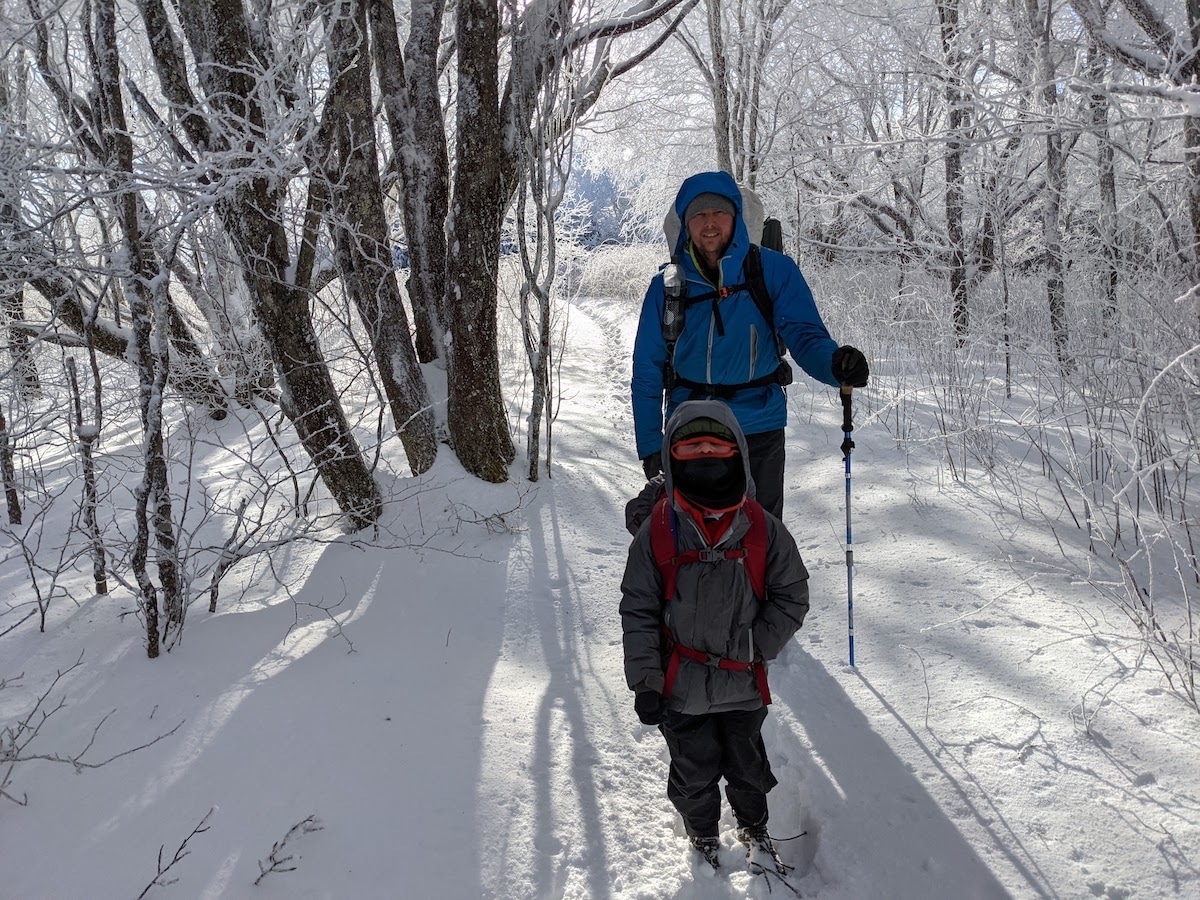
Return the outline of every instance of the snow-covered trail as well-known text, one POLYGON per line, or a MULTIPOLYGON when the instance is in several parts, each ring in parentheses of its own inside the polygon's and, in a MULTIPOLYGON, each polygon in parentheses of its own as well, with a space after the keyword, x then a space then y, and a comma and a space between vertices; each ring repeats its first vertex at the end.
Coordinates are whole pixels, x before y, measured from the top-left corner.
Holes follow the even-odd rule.
MULTIPOLYGON (((246 591, 226 590, 215 616, 194 608, 182 644, 153 663, 145 659, 127 595, 55 603, 44 635, 31 628, 7 635, 0 653, 0 728, 26 714, 62 671, 36 738, 9 785, 28 806, 0 805, 0 899, 131 898, 155 878, 157 850, 188 846, 152 897, 423 900, 626 900, 763 898, 783 895, 741 869, 728 815, 723 823, 727 877, 695 872, 665 786, 667 759, 661 736, 637 723, 623 679, 618 600, 628 543, 622 506, 642 482, 632 448, 627 382, 636 308, 600 298, 573 307, 552 478, 487 485, 467 476, 448 452, 420 479, 397 473, 378 536, 283 547, 245 576, 246 591), (295 867, 259 881, 273 845, 310 816, 323 825, 286 845, 295 867), (101 767, 73 772, 52 756, 85 749, 101 767)), ((844 490, 837 397, 801 376, 790 390, 786 519, 810 568, 813 609, 803 629, 770 671, 775 702, 763 730, 780 785, 771 795, 773 833, 803 836, 782 846, 804 896, 833 900, 1193 897, 1200 882, 1200 753, 1193 712, 1171 697, 1116 612, 1067 566, 1069 553, 1086 560, 1086 537, 1051 498, 1039 507, 1040 473, 1013 466, 1001 475, 1021 480, 1023 509, 984 478, 955 482, 938 470, 938 453, 906 455, 869 413, 872 397, 887 396, 887 378, 864 395, 854 460, 856 670, 846 665, 844 490)), ((197 469, 218 478, 245 425, 233 417, 211 427, 216 456, 196 459, 197 469)), ((0 599, 28 601, 28 579, 11 566, 0 581, 0 599)))
MULTIPOLYGON (((591 300, 574 307, 563 380, 581 389, 564 404, 555 432, 557 465, 552 479, 542 481, 510 558, 502 650, 486 694, 480 822, 484 895, 500 898, 769 897, 768 883, 743 871, 733 844, 728 810, 722 824, 729 875, 717 878, 694 869, 676 816, 665 796, 667 753, 658 733, 637 723, 623 678, 618 600, 628 542, 621 503, 640 487, 641 474, 632 451, 627 379, 634 316, 616 301, 591 300)), ((1004 889, 906 765, 879 736, 845 689, 848 682, 861 695, 864 683, 844 662, 844 595, 838 607, 819 609, 771 673, 775 702, 765 732, 780 786, 772 793, 772 832, 781 837, 808 833, 782 847, 804 895, 850 899, 942 896, 947 885, 959 886, 958 897, 1006 897, 1004 889)), ((820 517, 834 514, 840 499, 840 453, 830 466, 830 509, 806 516, 816 527, 800 545, 824 549, 808 559, 814 569, 824 566, 822 584, 844 586, 844 573, 819 560, 841 558, 842 548, 820 517)), ((793 427, 789 459, 826 457, 841 439, 815 430, 810 447, 793 427)), ((799 516, 799 492, 790 498, 790 518, 799 516)))

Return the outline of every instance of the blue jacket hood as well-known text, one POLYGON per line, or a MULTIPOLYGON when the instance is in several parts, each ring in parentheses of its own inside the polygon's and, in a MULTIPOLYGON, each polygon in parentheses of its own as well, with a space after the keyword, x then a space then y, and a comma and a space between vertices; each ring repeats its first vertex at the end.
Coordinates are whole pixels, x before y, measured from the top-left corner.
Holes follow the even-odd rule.
POLYGON ((701 193, 713 193, 729 198, 736 209, 734 235, 727 255, 735 265, 731 271, 738 271, 749 246, 750 240, 745 220, 743 197, 735 180, 727 172, 716 171, 695 174, 686 179, 682 184, 675 199, 674 210, 682 226, 672 251, 672 256, 682 256, 688 241, 686 225, 683 218, 688 205, 701 193))

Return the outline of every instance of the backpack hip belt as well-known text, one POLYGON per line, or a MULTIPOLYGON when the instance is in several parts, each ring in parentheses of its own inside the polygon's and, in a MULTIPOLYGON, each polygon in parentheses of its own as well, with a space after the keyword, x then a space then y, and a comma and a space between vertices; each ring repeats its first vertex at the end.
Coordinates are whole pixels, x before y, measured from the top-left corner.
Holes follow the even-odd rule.
POLYGON ((762 661, 747 662, 720 657, 687 647, 675 641, 664 624, 663 631, 671 650, 664 678, 663 697, 670 698, 678 672, 680 659, 684 658, 722 670, 738 672, 753 669, 757 687, 764 706, 772 703, 767 679, 766 666, 762 661))
POLYGON ((696 382, 675 374, 672 387, 684 387, 690 389, 692 393, 689 399, 697 399, 716 398, 728 401, 733 399, 736 394, 741 391, 761 388, 773 384, 784 386, 790 385, 793 380, 793 374, 789 363, 781 358, 775 371, 745 383, 730 385, 725 384, 696 382))

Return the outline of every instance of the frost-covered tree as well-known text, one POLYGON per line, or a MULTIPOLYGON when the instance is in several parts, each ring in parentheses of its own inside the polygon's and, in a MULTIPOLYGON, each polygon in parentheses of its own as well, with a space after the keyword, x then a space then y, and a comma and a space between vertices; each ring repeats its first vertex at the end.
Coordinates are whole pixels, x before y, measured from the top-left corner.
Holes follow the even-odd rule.
MULTIPOLYGON (((274 55, 259 22, 239 0, 206 3, 182 0, 178 22, 194 62, 195 88, 191 82, 179 36, 160 0, 139 2, 162 93, 193 149, 215 196, 214 208, 231 240, 245 274, 254 309, 281 382, 283 406, 327 488, 352 522, 361 527, 378 518, 380 495, 347 420, 314 329, 308 288, 297 283, 297 252, 290 244, 285 210, 298 159, 282 152, 291 93, 284 77, 288 66, 274 55)), ((303 126, 315 135, 314 122, 303 126)))
POLYGON ((580 69, 573 103, 559 112, 566 128, 593 107, 610 80, 646 59, 678 25, 679 18, 664 20, 682 0, 643 1, 625 7, 577 6, 564 0, 553 0, 503 7, 493 0, 459 3, 453 14, 453 57, 444 61, 454 65, 453 124, 441 105, 438 85, 444 9, 441 3, 414 0, 405 52, 392 43, 388 11, 373 11, 376 45, 389 62, 380 61, 382 95, 400 184, 412 266, 409 285, 419 330, 417 345, 442 355, 447 369, 449 438, 467 471, 489 481, 503 480, 515 455, 500 390, 496 327, 497 287, 501 227, 516 191, 527 118, 536 105, 531 99, 568 58, 580 69), (655 38, 617 61, 617 39, 656 26, 655 38), (525 54, 519 68, 499 49, 503 31, 521 35, 512 42, 525 54))
POLYGON ((377 371, 413 473, 425 472, 433 463, 437 452, 434 420, 423 375, 419 367, 392 260, 390 237, 384 206, 372 112, 372 90, 365 0, 338 0, 324 10, 329 39, 329 63, 335 75, 326 104, 325 118, 331 137, 323 171, 330 203, 335 254, 342 280, 366 326, 377 371))
POLYGON ((1135 95, 1155 95, 1178 105, 1183 115, 1182 161, 1186 174, 1184 193, 1190 232, 1179 248, 1193 284, 1200 284, 1200 3, 1190 0, 1180 3, 1151 3, 1146 0, 1121 0, 1117 3, 1103 3, 1098 0, 1071 0, 1071 5, 1095 42, 1132 71, 1148 77, 1149 83, 1111 84, 1108 89, 1135 95), (1107 13, 1116 5, 1125 13, 1120 19, 1107 13))
POLYGON ((163 335, 168 318, 167 279, 143 237, 142 211, 134 181, 133 144, 127 125, 120 79, 114 0, 98 0, 92 7, 94 18, 89 45, 96 78, 96 124, 103 139, 98 148, 120 230, 123 264, 120 270, 129 303, 143 436, 144 470, 141 482, 135 490, 137 538, 132 564, 139 590, 139 603, 146 625, 148 656, 157 657, 160 641, 158 591, 161 586, 166 621, 164 633, 182 628, 185 605, 182 597, 164 443, 163 400, 169 368, 169 343, 163 335), (150 577, 146 566, 152 537, 159 579, 158 586, 150 577))

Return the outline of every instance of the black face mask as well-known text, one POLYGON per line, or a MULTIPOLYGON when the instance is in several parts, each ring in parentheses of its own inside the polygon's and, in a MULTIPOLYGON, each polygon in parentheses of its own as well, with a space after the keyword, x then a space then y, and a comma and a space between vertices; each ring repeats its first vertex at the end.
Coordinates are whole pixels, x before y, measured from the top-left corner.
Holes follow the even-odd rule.
POLYGON ((726 509, 737 505, 743 498, 746 488, 745 470, 740 454, 730 457, 701 457, 687 460, 671 459, 673 486, 695 505, 714 510, 726 509))

